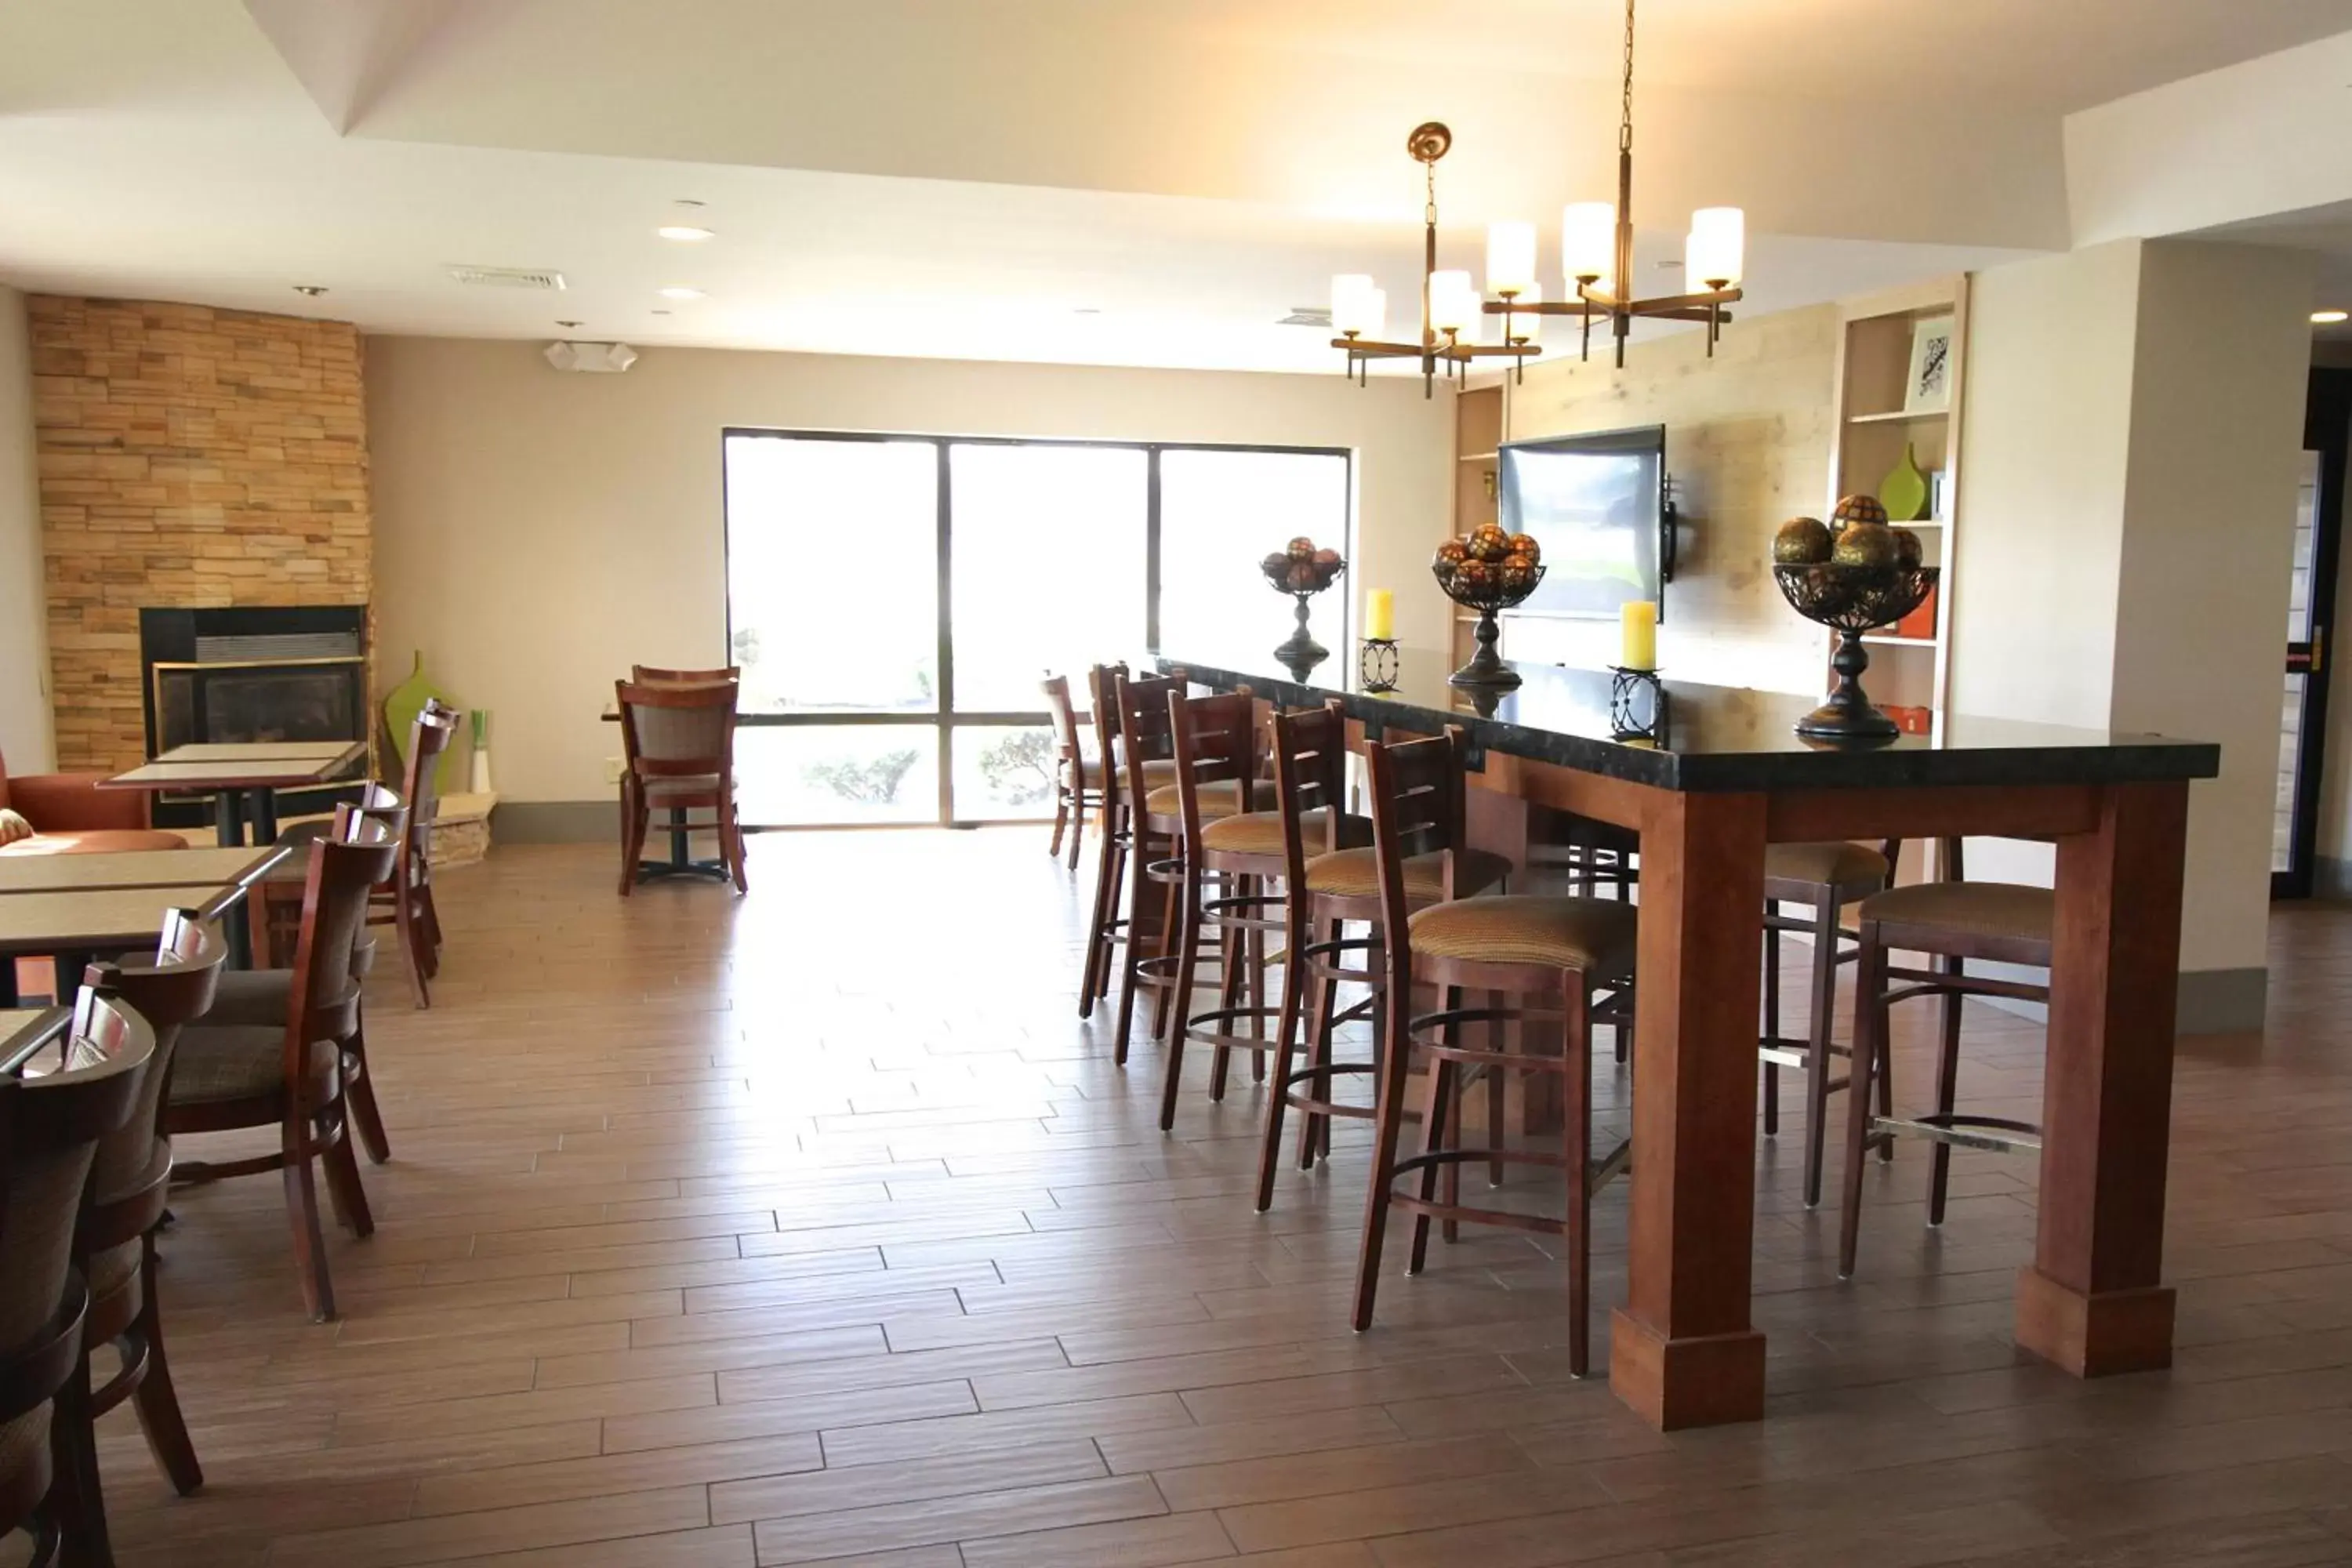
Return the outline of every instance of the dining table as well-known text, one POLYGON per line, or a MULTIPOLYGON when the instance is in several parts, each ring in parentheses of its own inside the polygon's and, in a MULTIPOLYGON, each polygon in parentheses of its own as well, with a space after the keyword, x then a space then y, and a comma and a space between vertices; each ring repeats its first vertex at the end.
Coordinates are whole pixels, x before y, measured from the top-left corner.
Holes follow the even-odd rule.
POLYGON ((154 794, 208 794, 214 796, 216 842, 222 848, 245 845, 249 822, 254 845, 268 845, 278 835, 274 793, 281 789, 312 787, 341 780, 368 752, 364 742, 272 742, 194 743, 173 748, 137 767, 100 781, 99 788, 141 790, 154 794))
POLYGON ((1195 659, 1180 648, 1151 652, 1142 667, 1288 709, 1342 703, 1354 745, 1462 729, 1473 775, 1472 840, 1525 863, 1530 837, 1557 812, 1637 833, 1639 861, 1628 1293, 1612 1319, 1610 1380, 1615 1394, 1656 1428, 1671 1429, 1761 1418, 1767 1392, 1766 1337, 1751 1322, 1764 852, 1769 843, 1993 837, 2055 843, 2054 913, 2036 1244, 2013 1291, 2016 1344, 2080 1378, 2164 1367, 2171 1363, 2175 1300, 2161 1270, 2174 1028, 2189 783, 2219 773, 2220 747, 2200 741, 1940 712, 1928 731, 1858 743, 1806 739, 1793 728, 1818 698, 1552 666, 1520 665, 1516 689, 1455 688, 1439 652, 1405 647, 1392 690, 1358 690, 1339 660, 1299 675, 1271 658, 1195 659))
POLYGON ((17 999, 16 959, 34 955, 52 957, 68 990, 88 960, 103 954, 154 946, 160 935, 167 909, 191 909, 201 921, 222 920, 246 897, 247 883, 227 882, 211 885, 135 888, 89 888, 0 894, 0 1009, 14 1008, 17 999))

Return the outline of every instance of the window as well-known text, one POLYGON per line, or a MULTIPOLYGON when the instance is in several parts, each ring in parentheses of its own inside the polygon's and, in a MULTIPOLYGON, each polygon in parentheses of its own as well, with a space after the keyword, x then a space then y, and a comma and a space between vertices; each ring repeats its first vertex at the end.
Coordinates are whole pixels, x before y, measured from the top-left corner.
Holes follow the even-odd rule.
MULTIPOLYGON (((744 818, 751 826, 932 825, 1036 818, 1052 815, 1055 742, 1038 685, 1046 673, 1068 674, 1082 703, 1085 668, 1160 644, 1213 658, 1256 658, 1282 638, 1289 623, 1255 563, 1298 533, 1346 550, 1351 513, 1351 458, 1343 451, 734 431, 724 435, 729 641, 744 679, 737 755, 744 818)), ((1345 594, 1315 604, 1313 630, 1328 644, 1345 646, 1345 594)))

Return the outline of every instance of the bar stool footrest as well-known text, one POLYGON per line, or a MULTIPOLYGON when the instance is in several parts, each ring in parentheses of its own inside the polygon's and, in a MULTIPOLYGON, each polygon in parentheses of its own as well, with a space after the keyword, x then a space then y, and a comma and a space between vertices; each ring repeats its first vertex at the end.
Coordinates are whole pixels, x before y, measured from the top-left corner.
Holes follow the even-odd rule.
POLYGON ((1872 1117, 1870 1127, 1872 1136, 1910 1135, 1956 1146, 2002 1152, 2038 1152, 2042 1148, 2042 1130, 2037 1124, 2008 1119, 1956 1114, 1930 1114, 1911 1118, 1872 1117))

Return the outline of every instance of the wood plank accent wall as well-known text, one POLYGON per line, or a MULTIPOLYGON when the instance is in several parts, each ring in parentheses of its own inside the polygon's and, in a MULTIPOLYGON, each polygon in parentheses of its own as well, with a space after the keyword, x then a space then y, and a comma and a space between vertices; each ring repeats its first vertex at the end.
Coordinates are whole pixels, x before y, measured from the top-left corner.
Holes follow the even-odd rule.
MULTIPOLYGON (((1506 392, 1507 441, 1657 424, 1666 426, 1667 467, 1677 483, 1685 524, 1677 576, 1667 589, 1660 664, 1678 677, 1798 691, 1815 689, 1822 678, 1822 634, 1788 607, 1769 574, 1770 539, 1780 521, 1796 514, 1825 515, 1837 430, 1836 381, 1843 327, 1838 306, 1830 304, 1742 319, 1727 327, 1712 360, 1699 331, 1630 344, 1626 369, 1616 370, 1597 337, 1591 361, 1579 363, 1568 326, 1554 321, 1544 358, 1506 392)), ((1506 638, 1513 656, 1589 661, 1583 655, 1615 656, 1616 628, 1591 623, 1516 622, 1506 638)))
POLYGON ((372 586, 372 528, 360 332, 352 325, 188 305, 36 296, 28 300, 57 748, 61 767, 113 769, 144 757, 138 631, 139 608, 368 604, 372 586))

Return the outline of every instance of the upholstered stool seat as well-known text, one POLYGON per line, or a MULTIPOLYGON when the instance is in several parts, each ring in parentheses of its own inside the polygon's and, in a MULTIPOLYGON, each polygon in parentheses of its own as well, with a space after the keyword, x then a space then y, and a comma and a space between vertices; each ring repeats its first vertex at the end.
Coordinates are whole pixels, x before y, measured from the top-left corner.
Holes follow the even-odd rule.
MULTIPOLYGON (((1284 818, 1279 811, 1260 811, 1227 816, 1203 825, 1202 847, 1219 853, 1281 858, 1285 850, 1284 818)), ((1301 814, 1301 831, 1306 841, 1318 846, 1331 843, 1334 827, 1330 810, 1318 809, 1301 814)), ((1342 813, 1337 824, 1338 842, 1343 845, 1369 845, 1371 838, 1370 819, 1342 813)))
MULTIPOLYGON (((1146 784, 1155 790, 1174 782, 1176 766, 1171 759, 1151 759, 1142 763, 1146 784)), ((1086 755, 1081 762, 1081 775, 1087 788, 1100 790, 1103 783, 1103 768, 1099 758, 1086 755)))
MULTIPOLYGON (((176 1107, 226 1102, 281 1093, 286 1079, 283 1062, 285 1026, 282 1021, 274 1026, 193 1025, 183 1029, 169 1090, 170 1105, 176 1107)), ((311 1068, 314 1081, 330 1082, 336 1057, 332 1044, 321 1041, 312 1051, 311 1068)))
MULTIPOLYGON (((1223 817, 1238 815, 1244 810, 1242 780, 1230 779, 1199 784, 1195 794, 1203 816, 1223 817)), ((1173 820, 1181 813, 1180 786, 1172 783, 1151 790, 1144 800, 1148 816, 1173 820)), ((1277 805, 1276 784, 1270 778, 1249 781, 1247 810, 1271 812, 1277 805)))
POLYGON ((1519 894, 1453 900, 1413 913, 1410 921, 1412 950, 1421 957, 1497 963, 1523 963, 1577 970, 1601 981, 1629 978, 1633 967, 1638 924, 1634 907, 1613 900, 1519 894))
POLYGON ((1867 846, 1849 841, 1835 842, 1776 844, 1767 846, 1764 874, 1767 881, 1820 884, 1867 893, 1885 887, 1892 873, 1885 855, 1867 846))
MULTIPOLYGON (((1862 915, 1885 926, 1928 929, 1990 940, 2047 944, 2052 940, 2055 897, 2050 889, 1994 882, 1954 881, 1916 884, 1876 893, 1863 902, 1862 915)), ((1901 940, 1890 940, 1888 946, 1903 947, 1901 940)))
MULTIPOLYGON (((1369 847, 1341 849, 1310 858, 1305 867, 1309 892, 1346 899, 1378 899, 1380 869, 1376 852, 1369 847)), ((1502 883, 1513 874, 1514 867, 1507 858, 1486 851, 1465 848, 1454 853, 1454 889, 1456 896, 1465 898, 1502 883)), ((1445 897, 1444 879, 1447 856, 1442 851, 1407 858, 1402 863, 1404 891, 1410 903, 1435 903, 1445 897)))

